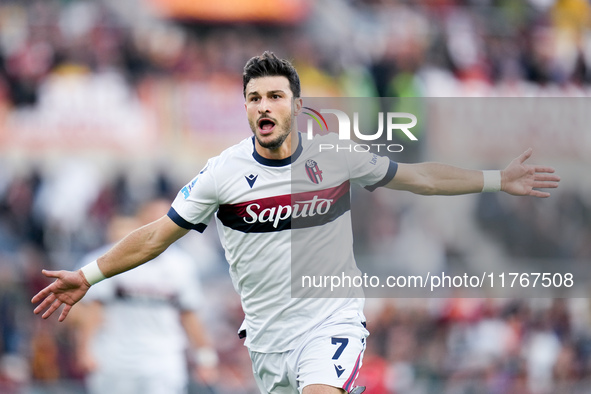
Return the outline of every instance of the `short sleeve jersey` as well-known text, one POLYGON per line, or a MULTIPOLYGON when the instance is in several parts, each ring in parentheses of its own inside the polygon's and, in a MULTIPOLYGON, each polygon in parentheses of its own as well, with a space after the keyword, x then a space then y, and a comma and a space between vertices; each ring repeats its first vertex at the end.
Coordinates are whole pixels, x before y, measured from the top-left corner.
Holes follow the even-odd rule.
POLYGON ((396 174, 397 164, 387 158, 349 148, 331 152, 323 151, 321 147, 337 143, 335 134, 317 136, 309 141, 298 134, 298 145, 291 157, 281 160, 270 160, 259 155, 254 148, 254 137, 248 138, 209 160, 205 168, 178 193, 168 214, 171 219, 181 227, 203 231, 214 215, 234 286, 241 298, 245 319, 243 326, 247 334, 245 345, 256 352, 280 352, 293 349, 298 338, 332 315, 357 316, 363 320, 363 298, 356 293, 337 298, 292 297, 292 273, 294 260, 304 261, 317 267, 326 267, 331 272, 358 272, 354 260, 350 208, 350 184, 355 183, 372 190, 389 182, 396 174))

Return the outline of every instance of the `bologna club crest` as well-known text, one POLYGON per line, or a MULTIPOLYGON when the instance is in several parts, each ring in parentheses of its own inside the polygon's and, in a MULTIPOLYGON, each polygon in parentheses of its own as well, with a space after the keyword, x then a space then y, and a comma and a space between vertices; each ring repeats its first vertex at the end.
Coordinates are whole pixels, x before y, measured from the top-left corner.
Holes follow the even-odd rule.
POLYGON ((323 180, 322 175, 322 171, 320 170, 316 161, 310 159, 306 161, 305 168, 306 166, 306 172, 311 181, 316 184, 320 183, 323 180))

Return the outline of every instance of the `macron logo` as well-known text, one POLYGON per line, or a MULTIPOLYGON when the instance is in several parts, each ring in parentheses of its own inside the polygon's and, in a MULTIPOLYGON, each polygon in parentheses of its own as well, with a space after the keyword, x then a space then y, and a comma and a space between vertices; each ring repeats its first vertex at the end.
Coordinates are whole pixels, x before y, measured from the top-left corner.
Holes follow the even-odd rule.
POLYGON ((346 370, 340 365, 334 365, 337 376, 338 377, 340 377, 343 373, 346 370))
POLYGON ((258 175, 251 174, 247 176, 245 176, 245 178, 249 185, 252 190, 252 188, 253 186, 258 176, 258 175))

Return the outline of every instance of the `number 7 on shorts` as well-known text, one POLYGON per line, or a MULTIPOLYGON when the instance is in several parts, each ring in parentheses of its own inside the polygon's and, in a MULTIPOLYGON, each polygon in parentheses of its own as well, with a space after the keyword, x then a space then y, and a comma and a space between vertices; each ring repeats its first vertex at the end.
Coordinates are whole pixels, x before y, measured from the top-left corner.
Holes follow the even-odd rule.
POLYGON ((332 337, 330 342, 334 345, 339 345, 332 358, 334 360, 338 359, 346 347, 349 341, 349 339, 348 338, 344 338, 332 337))

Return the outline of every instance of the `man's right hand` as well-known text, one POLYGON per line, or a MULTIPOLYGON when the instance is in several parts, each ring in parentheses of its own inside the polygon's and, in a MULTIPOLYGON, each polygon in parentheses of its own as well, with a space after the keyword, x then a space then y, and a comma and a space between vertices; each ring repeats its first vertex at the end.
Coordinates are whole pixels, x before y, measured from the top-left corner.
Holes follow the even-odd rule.
POLYGON ((65 305, 58 319, 61 322, 66 318, 73 305, 83 298, 90 286, 81 270, 75 271, 53 271, 43 270, 42 273, 49 278, 56 278, 56 280, 42 290, 32 298, 31 302, 34 303, 42 302, 33 310, 36 315, 47 309, 43 314, 42 318, 46 319, 50 316, 63 304, 65 305))

